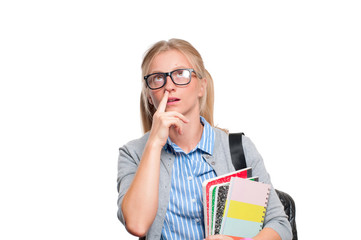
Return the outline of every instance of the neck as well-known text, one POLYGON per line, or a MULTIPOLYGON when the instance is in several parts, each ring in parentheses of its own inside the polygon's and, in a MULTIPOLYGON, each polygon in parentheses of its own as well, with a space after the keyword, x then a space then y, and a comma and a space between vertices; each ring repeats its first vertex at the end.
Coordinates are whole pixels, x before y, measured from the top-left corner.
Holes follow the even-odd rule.
POLYGON ((188 123, 183 125, 183 134, 180 135, 175 129, 171 128, 170 131, 169 135, 171 140, 185 152, 188 153, 197 146, 202 136, 203 130, 203 126, 201 122, 200 121, 200 115, 197 115, 193 117, 189 117, 187 118, 191 121, 188 123))

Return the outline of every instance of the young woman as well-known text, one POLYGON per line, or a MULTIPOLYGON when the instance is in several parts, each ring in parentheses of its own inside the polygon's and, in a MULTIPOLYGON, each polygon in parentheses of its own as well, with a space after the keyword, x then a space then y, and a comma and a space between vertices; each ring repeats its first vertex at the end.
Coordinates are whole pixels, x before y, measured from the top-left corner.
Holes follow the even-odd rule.
MULTIPOLYGON (((172 39, 168 41, 160 41, 153 45, 146 53, 142 63, 143 85, 141 96, 141 109, 142 121, 145 135, 139 139, 130 142, 120 148, 118 164, 118 217, 125 226, 128 232, 139 237, 146 236, 147 240, 160 239, 205 239, 202 199, 202 182, 210 178, 228 173, 235 170, 232 164, 227 133, 213 126, 213 80, 205 68, 201 57, 197 50, 188 42, 178 39, 172 39)), ((272 187, 263 230, 253 239, 292 239, 291 228, 280 201, 272 187)), ((259 181, 271 184, 269 176, 265 169, 262 158, 249 138, 245 137, 243 143, 247 166, 252 167, 253 175, 259 176, 259 181)), ((225 235, 208 236, 207 240, 216 239, 230 239, 225 235)))

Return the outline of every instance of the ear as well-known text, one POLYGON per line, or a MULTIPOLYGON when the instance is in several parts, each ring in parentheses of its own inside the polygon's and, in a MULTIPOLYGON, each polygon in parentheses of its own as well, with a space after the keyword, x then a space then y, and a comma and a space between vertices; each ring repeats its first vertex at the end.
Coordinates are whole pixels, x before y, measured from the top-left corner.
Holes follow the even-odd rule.
POLYGON ((154 106, 151 96, 148 96, 148 100, 149 104, 154 106))
POLYGON ((207 84, 207 79, 205 78, 201 79, 200 80, 200 87, 198 96, 201 97, 202 97, 206 94, 207 84))

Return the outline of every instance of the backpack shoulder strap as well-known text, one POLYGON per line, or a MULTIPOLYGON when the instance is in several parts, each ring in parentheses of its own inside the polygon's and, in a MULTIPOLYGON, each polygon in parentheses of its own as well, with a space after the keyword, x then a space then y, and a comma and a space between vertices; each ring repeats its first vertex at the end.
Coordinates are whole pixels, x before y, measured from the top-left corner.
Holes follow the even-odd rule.
POLYGON ((242 141, 242 135, 244 135, 244 133, 240 132, 242 133, 229 133, 229 143, 231 156, 233 165, 235 168, 235 170, 239 170, 247 167, 246 164, 243 148, 242 141))

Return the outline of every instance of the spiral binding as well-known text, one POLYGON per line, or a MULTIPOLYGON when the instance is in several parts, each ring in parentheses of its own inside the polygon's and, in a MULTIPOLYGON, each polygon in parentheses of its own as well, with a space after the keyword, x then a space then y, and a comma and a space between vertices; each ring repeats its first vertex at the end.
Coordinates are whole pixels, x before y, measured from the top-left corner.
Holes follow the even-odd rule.
POLYGON ((262 226, 260 226, 260 231, 262 230, 264 222, 264 220, 267 208, 269 198, 270 192, 270 190, 272 189, 268 188, 268 194, 266 198, 265 205, 263 213, 262 220, 261 219, 262 226))

